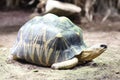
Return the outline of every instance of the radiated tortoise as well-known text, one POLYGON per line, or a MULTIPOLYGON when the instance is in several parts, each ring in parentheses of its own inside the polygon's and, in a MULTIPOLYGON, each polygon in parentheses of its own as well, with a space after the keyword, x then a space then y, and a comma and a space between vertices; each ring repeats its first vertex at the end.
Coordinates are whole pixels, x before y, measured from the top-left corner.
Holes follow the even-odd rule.
POLYGON ((68 18, 64 17, 59 17, 53 14, 50 14, 50 13, 43 16, 37 16, 28 22, 20 28, 16 41, 14 45, 11 49, 12 58, 15 59, 22 59, 27 61, 31 63, 37 64, 43 66, 51 66, 51 68, 56 69, 67 69, 72 68, 78 64, 79 63, 92 60, 98 56, 106 50, 107 46, 108 45, 102 44, 98 44, 88 48, 84 42, 83 38, 82 29, 70 21, 68 18))

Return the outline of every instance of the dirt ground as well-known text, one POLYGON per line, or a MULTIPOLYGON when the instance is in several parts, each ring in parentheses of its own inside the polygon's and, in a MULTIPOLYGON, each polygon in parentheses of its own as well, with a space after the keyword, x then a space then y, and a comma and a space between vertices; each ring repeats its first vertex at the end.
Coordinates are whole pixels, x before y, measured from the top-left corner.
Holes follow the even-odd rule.
POLYGON ((21 26, 22 25, 27 21, 30 14, 29 12, 17 11, 13 11, 11 12, 0 12, 0 80, 120 80, 120 37, 120 20, 112 19, 108 20, 103 23, 100 23, 100 20, 95 21, 90 23, 85 23, 81 25, 80 25, 84 31, 84 38, 85 42, 88 46, 92 46, 94 44, 101 43, 105 43, 109 46, 108 47, 107 51, 94 60, 95 61, 91 64, 79 65, 72 69, 64 70, 53 70, 50 68, 38 66, 32 64, 24 63, 16 61, 8 61, 9 50, 12 46, 16 38, 17 34, 18 31, 21 26))

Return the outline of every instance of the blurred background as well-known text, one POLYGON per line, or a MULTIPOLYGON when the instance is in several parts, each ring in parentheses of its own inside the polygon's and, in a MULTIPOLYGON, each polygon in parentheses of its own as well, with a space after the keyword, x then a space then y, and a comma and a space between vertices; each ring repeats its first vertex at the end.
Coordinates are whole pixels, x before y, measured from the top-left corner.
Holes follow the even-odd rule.
POLYGON ((76 24, 86 31, 107 31, 107 32, 114 31, 120 32, 120 0, 1 0, 0 3, 0 41, 0 46, 2 46, 11 47, 17 35, 17 33, 20 27, 26 22, 35 16, 40 16, 44 15, 48 13, 53 13, 59 16, 65 16, 69 18, 76 24))

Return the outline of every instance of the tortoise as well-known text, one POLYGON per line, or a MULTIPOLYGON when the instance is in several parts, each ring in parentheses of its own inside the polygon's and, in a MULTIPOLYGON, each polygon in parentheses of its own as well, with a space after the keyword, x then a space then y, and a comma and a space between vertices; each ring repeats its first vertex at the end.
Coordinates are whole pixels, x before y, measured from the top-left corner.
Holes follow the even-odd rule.
POLYGON ((84 62, 90 61, 97 57, 107 49, 107 45, 105 44, 97 44, 89 48, 86 45, 83 39, 83 34, 82 29, 73 23, 68 18, 63 16, 59 17, 53 14, 50 13, 43 16, 37 16, 30 20, 21 27, 18 33, 17 39, 16 40, 12 48, 11 49, 11 53, 12 57, 14 60, 19 59, 25 60, 25 61, 36 64, 42 66, 50 67, 54 69, 69 69, 75 67, 76 65, 81 63, 84 62))

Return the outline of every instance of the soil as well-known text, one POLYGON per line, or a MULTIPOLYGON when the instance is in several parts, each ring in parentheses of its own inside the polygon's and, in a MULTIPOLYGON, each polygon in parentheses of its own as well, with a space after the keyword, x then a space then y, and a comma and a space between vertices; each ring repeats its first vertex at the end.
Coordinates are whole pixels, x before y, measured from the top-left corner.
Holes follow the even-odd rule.
POLYGON ((80 25, 79 26, 83 29, 84 33, 83 32, 85 43, 89 46, 91 46, 98 43, 104 43, 108 45, 108 49, 101 55, 92 62, 84 65, 79 65, 72 69, 64 70, 52 70, 51 68, 47 67, 43 67, 31 64, 24 62, 8 60, 8 55, 10 55, 9 51, 13 44, 17 36, 17 33, 19 29, 25 22, 29 20, 29 15, 32 13, 21 11, 10 11, 8 12, 0 12, 0 80, 120 80, 120 37, 120 19, 109 19, 102 23, 98 20, 94 21, 95 22, 84 23, 80 25))

